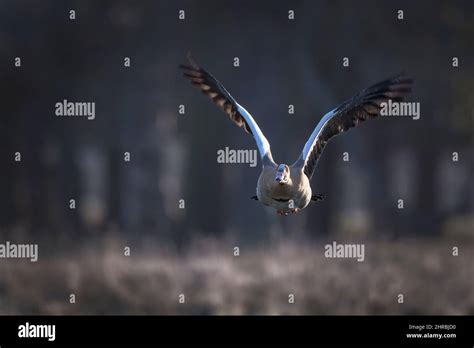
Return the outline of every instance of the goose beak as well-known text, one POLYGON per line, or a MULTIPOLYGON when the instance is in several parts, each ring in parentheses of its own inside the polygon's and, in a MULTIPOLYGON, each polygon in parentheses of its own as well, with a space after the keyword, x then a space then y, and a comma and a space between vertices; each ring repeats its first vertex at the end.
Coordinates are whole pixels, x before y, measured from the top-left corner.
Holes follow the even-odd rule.
POLYGON ((282 172, 277 172, 276 174, 275 181, 282 185, 284 184, 284 173, 282 172))
POLYGON ((288 166, 284 164, 280 164, 277 169, 276 172, 275 177, 275 181, 279 183, 281 185, 283 185, 287 183, 289 179, 289 168, 288 166))

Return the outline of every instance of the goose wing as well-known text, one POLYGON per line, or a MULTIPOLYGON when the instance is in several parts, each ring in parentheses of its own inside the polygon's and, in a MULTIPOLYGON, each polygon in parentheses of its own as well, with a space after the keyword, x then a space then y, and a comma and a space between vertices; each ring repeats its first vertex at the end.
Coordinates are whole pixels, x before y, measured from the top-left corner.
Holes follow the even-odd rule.
POLYGON ((268 164, 275 165, 273 160, 269 143, 258 125, 249 112, 236 101, 220 82, 207 71, 196 63, 189 52, 187 56, 190 65, 182 65, 178 66, 183 70, 183 75, 188 79, 224 111, 236 125, 244 128, 245 132, 250 133, 255 139, 263 165, 268 164))
POLYGON ((303 167, 304 172, 310 180, 311 179, 318 161, 328 141, 335 136, 352 128, 364 121, 375 118, 379 116, 382 104, 390 99, 394 102, 399 102, 403 100, 405 95, 411 92, 412 79, 399 74, 398 76, 382 81, 363 90, 323 116, 315 128, 307 141, 299 158, 293 165, 295 167, 303 167))

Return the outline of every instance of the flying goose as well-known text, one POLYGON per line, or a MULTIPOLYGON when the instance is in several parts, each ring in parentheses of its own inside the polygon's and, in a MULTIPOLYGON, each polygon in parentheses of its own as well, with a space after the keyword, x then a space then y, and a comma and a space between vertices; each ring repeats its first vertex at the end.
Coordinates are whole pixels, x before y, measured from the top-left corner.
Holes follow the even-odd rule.
POLYGON ((252 197, 265 205, 275 208, 279 215, 288 215, 302 210, 312 201, 323 200, 323 195, 312 195, 310 180, 314 173, 315 168, 326 144, 333 137, 357 125, 363 121, 376 118, 381 110, 381 104, 389 101, 400 102, 411 90, 412 79, 401 75, 383 81, 363 90, 324 115, 316 126, 306 143, 298 159, 292 165, 282 164, 276 164, 273 159, 269 143, 250 113, 236 101, 218 80, 213 77, 210 73, 196 63, 189 52, 187 56, 190 65, 179 65, 186 77, 225 112, 233 122, 253 136, 258 148, 262 163, 262 170, 257 183, 256 196, 252 197))

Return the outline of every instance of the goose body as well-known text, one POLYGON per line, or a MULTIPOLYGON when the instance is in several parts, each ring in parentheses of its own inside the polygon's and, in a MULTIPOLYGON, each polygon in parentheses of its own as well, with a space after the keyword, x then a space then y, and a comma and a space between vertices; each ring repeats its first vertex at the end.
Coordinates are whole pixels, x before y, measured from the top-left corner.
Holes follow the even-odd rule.
POLYGON ((262 170, 257 182, 256 196, 252 197, 265 205, 275 208, 280 215, 287 215, 291 213, 296 213, 307 207, 311 201, 323 200, 321 195, 313 195, 310 182, 317 163, 327 142, 333 137, 353 127, 366 120, 376 118, 379 114, 384 102, 400 102, 411 90, 412 79, 400 75, 383 81, 363 90, 323 116, 312 132, 297 160, 291 165, 274 163, 269 142, 249 112, 236 101, 218 80, 213 77, 210 73, 198 65, 192 57, 188 54, 189 65, 179 65, 184 71, 184 75, 227 114, 233 122, 253 136, 257 145, 262 163, 262 170))
POLYGON ((304 209, 311 202, 312 192, 309 180, 301 168, 290 168, 290 174, 289 181, 283 185, 277 182, 275 179, 277 171, 277 167, 269 166, 264 166, 257 182, 257 199, 263 204, 275 208, 280 214, 284 215, 304 209))

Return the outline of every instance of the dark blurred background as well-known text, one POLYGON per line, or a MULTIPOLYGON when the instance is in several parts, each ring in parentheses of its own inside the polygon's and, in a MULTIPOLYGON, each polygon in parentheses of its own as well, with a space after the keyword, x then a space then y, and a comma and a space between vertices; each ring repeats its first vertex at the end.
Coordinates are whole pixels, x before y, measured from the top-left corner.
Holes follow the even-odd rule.
POLYGON ((0 260, 0 313, 109 314, 142 313, 165 314, 356 314, 401 313, 474 314, 473 256, 474 210, 473 170, 474 84, 474 2, 468 1, 155 1, 25 1, 0 1, 1 126, 0 241, 39 243, 40 261, 32 264, 24 260, 0 260), (293 163, 321 116, 363 88, 403 71, 415 79, 414 91, 408 100, 421 103, 421 118, 393 117, 370 122, 330 141, 312 180, 313 192, 327 195, 325 201, 312 204, 300 214, 286 218, 252 200, 261 164, 253 169, 246 164, 220 164, 216 161, 218 149, 255 149, 254 141, 182 77, 176 66, 185 62, 188 49, 256 119, 271 144, 276 162, 293 163), (324 259, 325 242, 366 243, 366 262, 324 259), (96 120, 55 116, 55 104, 63 100, 96 102, 96 120), (406 293, 406 303, 398 305, 396 295, 406 293), (186 293, 186 305, 176 301, 179 293, 186 293), (287 304, 288 293, 295 293, 296 304, 287 304), (21 57, 22 68, 14 67, 14 57, 21 57), (76 199, 77 210, 69 209, 69 199, 76 199), (77 304, 68 303, 71 292, 77 295, 77 304), (239 258, 232 255, 235 245, 242 249, 239 258), (343 56, 350 58, 350 67, 342 67, 343 56), (452 247, 460 247, 460 256, 452 256, 452 247), (76 20, 69 20, 69 10, 76 10, 76 20), (178 20, 178 10, 185 10, 185 20, 178 20), (295 10, 295 20, 288 20, 288 10, 295 10), (131 57, 131 67, 124 67, 124 57, 131 57), (295 115, 288 115, 288 104, 295 106, 295 115), (186 114, 178 114, 178 105, 185 105, 186 114), (21 162, 14 162, 14 153, 21 152, 21 162), (131 153, 131 162, 124 162, 124 152, 131 153), (124 256, 124 247, 131 247, 131 257, 124 256), (453 56, 459 58, 459 67, 452 67, 453 56), (344 151, 350 154, 350 162, 342 161, 344 151), (240 67, 233 67, 234 56, 240 59, 240 67), (404 209, 398 209, 397 200, 404 199, 404 209), (459 153, 459 162, 452 161, 453 152, 459 153), (397 10, 403 10, 404 19, 399 21, 397 10), (181 198, 186 209, 178 209, 181 198))

